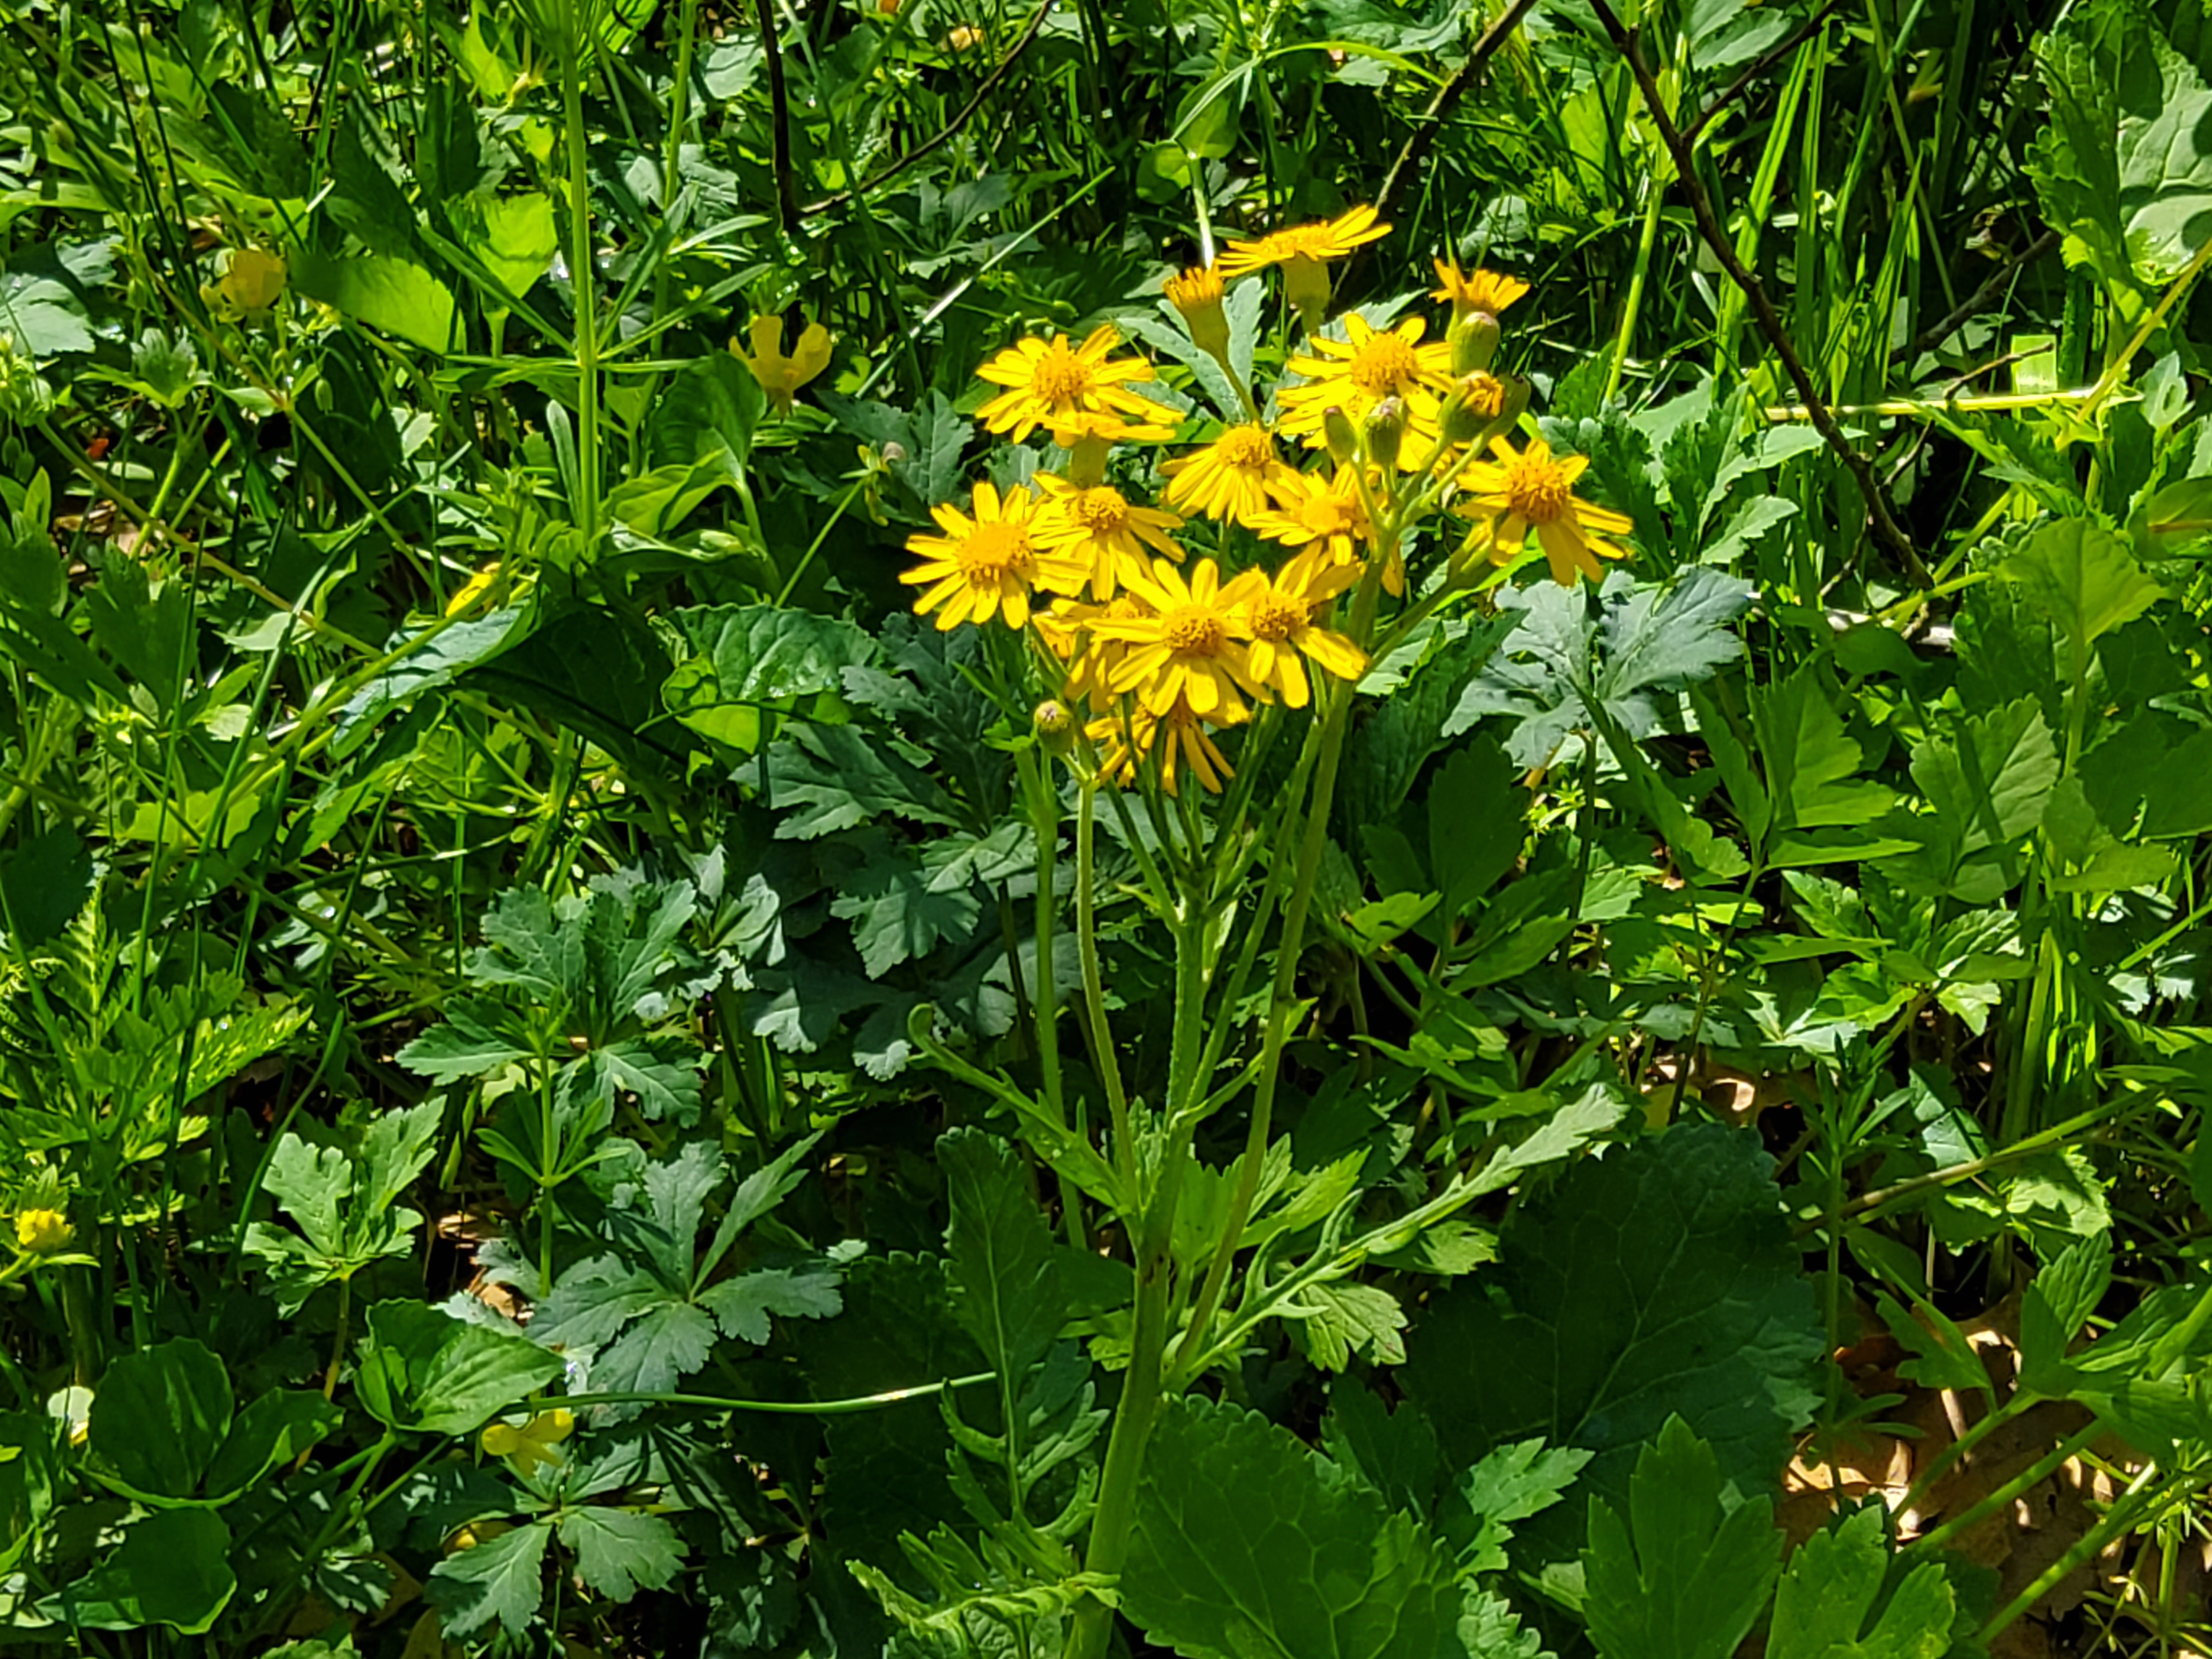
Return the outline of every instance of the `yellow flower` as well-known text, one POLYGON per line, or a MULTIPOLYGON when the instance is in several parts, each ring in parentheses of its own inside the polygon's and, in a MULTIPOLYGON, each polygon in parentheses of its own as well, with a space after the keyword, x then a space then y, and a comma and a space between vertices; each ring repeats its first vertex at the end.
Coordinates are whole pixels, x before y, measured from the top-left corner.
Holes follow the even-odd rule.
POLYGON ((1203 448, 1164 464, 1162 470, 1170 480, 1164 496, 1168 506, 1187 513, 1198 512, 1211 519, 1232 518, 1243 523, 1269 507, 1272 493, 1295 475, 1279 456, 1268 428, 1261 423, 1248 423, 1230 428, 1203 448))
POLYGON ((1119 410, 1082 410, 1049 416, 1042 422, 1060 447, 1073 453, 1079 445, 1126 442, 1164 442, 1173 439, 1182 419, 1176 412, 1161 404, 1132 396, 1127 401, 1143 411, 1139 413, 1119 410))
POLYGON ((1218 564, 1204 558, 1192 566, 1188 580, 1166 560, 1155 560, 1151 577, 1130 581, 1130 589, 1155 610, 1153 617, 1127 619, 1101 617, 1090 623, 1094 638, 1127 641, 1131 647, 1108 679, 1108 690, 1115 696, 1135 692, 1141 706, 1163 717, 1181 700, 1197 715, 1219 722, 1243 720, 1248 714, 1240 692, 1256 692, 1242 638, 1249 626, 1238 608, 1222 591, 1218 564))
POLYGON ((797 391, 819 376, 830 363, 831 336, 819 322, 809 324, 799 335, 791 357, 784 357, 781 348, 784 319, 781 313, 756 316, 750 325, 750 352, 742 349, 734 337, 728 346, 732 355, 748 368, 780 415, 792 412, 797 391))
POLYGON ((1462 273, 1455 260, 1437 258, 1432 262, 1441 286, 1431 292, 1431 298, 1451 304, 1455 319, 1475 312, 1495 317, 1530 291, 1530 285, 1523 280, 1480 268, 1470 274, 1462 273))
MULTIPOLYGON (((1290 547, 1322 546, 1334 561, 1355 562, 1364 556, 1362 547, 1373 543, 1373 532, 1352 468, 1340 468, 1331 482, 1309 474, 1293 473, 1288 484, 1277 492, 1278 510, 1255 514, 1246 522, 1257 534, 1290 547)), ((1405 573, 1402 559, 1395 550, 1383 574, 1382 587, 1394 596, 1403 594, 1405 573)))
POLYGON ((460 616, 472 607, 477 600, 491 588, 498 575, 501 562, 495 558, 483 568, 475 573, 449 600, 443 614, 449 618, 460 616))
POLYGON ((1070 665, 1061 695, 1070 701, 1086 701, 1095 710, 1109 708, 1115 698, 1109 687, 1115 672, 1133 647, 1124 640, 1097 637, 1089 625, 1101 619, 1138 621, 1158 615, 1153 607, 1138 594, 1124 592, 1103 605, 1060 602, 1036 617, 1039 630, 1052 650, 1070 665))
POLYGON ((18 1250, 31 1255, 52 1255, 64 1249, 74 1237, 74 1229, 62 1212, 48 1208, 33 1208, 19 1212, 15 1224, 18 1250))
POLYGON ((908 550, 924 556, 924 564, 900 574, 901 582, 931 585, 915 603, 918 615, 939 608, 936 629, 947 632, 966 621, 982 624, 1002 612, 1008 626, 1019 629, 1028 624, 1032 586, 1073 595, 1091 574, 1084 562, 1039 550, 1031 535, 1036 497, 1021 485, 1001 495, 988 480, 973 486, 974 519, 947 505, 931 508, 945 535, 915 535, 907 544, 908 550))
POLYGON ((1226 359, 1230 343, 1229 327, 1224 309, 1224 279, 1218 265, 1194 266, 1165 279, 1162 287, 1168 299, 1182 317, 1193 342, 1214 357, 1226 359))
POLYGON ((1232 240, 1216 264, 1222 277, 1233 277, 1271 265, 1302 259, 1317 263, 1346 257, 1358 246, 1381 239, 1391 227, 1377 223, 1375 208, 1362 204, 1332 221, 1279 230, 1255 240, 1232 240))
POLYGON ((1112 359, 1109 355, 1121 337, 1111 324, 1096 328, 1078 348, 1061 334, 1048 342, 1028 337, 995 356, 977 370, 978 379, 1008 389, 982 405, 979 412, 990 433, 1009 434, 1017 443, 1053 416, 1116 410, 1140 416, 1159 407, 1122 389, 1125 383, 1153 379, 1152 365, 1139 359, 1112 359))
POLYGON ((1580 574, 1598 581, 1603 574, 1597 558, 1626 559, 1630 551, 1605 538, 1632 532, 1632 521, 1624 515, 1576 499, 1571 488, 1589 464, 1584 456, 1553 456, 1546 442, 1536 440, 1521 454, 1502 436, 1491 444, 1498 460, 1474 462, 1461 477, 1465 493, 1455 510, 1487 517, 1491 557, 1498 563, 1509 562, 1520 553, 1526 538, 1533 531, 1547 559, 1554 580, 1571 587, 1580 574))
MULTIPOLYGON (((1125 788, 1135 781, 1139 762, 1148 754, 1158 752, 1162 789, 1171 797, 1177 794, 1181 769, 1187 764, 1207 791, 1219 794, 1223 780, 1235 777, 1232 770, 1201 720, 1180 699, 1162 716, 1139 707, 1127 716, 1112 713, 1090 723, 1085 731, 1100 750, 1102 774, 1125 788)), ((1247 710, 1223 723, 1236 723, 1249 717, 1247 710)))
POLYGON ((1184 554, 1169 534, 1182 522, 1176 514, 1131 503, 1119 490, 1104 484, 1085 488, 1048 473, 1035 477, 1045 497, 1031 524, 1033 544, 1059 556, 1083 561, 1088 566, 1090 593, 1101 602, 1112 599, 1119 581, 1144 577, 1147 549, 1180 562, 1184 554))
POLYGON ((483 1429, 479 1441, 485 1454, 506 1459, 520 1466, 526 1473, 538 1462, 551 1461, 554 1455, 550 1448, 568 1437, 574 1429, 574 1415, 568 1408, 557 1408, 534 1415, 524 1425, 495 1423, 483 1429))
POLYGON ((1241 606, 1250 643, 1248 648, 1250 675, 1261 686, 1275 688, 1288 708, 1304 708, 1310 700, 1310 690, 1301 653, 1326 672, 1345 681, 1354 681, 1366 670, 1367 656, 1347 638, 1314 624, 1315 612, 1358 580, 1358 568, 1331 560, 1323 546, 1316 544, 1304 547, 1273 576, 1255 567, 1241 573, 1224 591, 1224 599, 1232 599, 1241 606))
POLYGON ((1407 471, 1416 468, 1437 444, 1441 394, 1449 387, 1449 347, 1443 343, 1421 343, 1425 325, 1420 318, 1408 318, 1388 331, 1376 331, 1355 313, 1345 317, 1346 342, 1309 337, 1316 356, 1292 356, 1286 367, 1306 382, 1281 392, 1285 430, 1304 436, 1308 447, 1325 447, 1324 422, 1327 409, 1338 406, 1357 424, 1384 398, 1395 397, 1404 404, 1410 442, 1401 443, 1399 465, 1407 471))

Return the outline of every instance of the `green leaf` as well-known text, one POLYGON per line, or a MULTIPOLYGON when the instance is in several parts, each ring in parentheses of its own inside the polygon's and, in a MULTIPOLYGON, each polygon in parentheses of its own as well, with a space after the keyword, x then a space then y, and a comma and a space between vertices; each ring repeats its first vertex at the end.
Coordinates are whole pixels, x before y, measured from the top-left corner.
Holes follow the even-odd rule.
POLYGON ((42 1411, 0 1413, 0 1443, 14 1454, 0 1461, 0 1574, 11 1571, 41 1537, 44 1524, 52 1510, 61 1465, 65 1425, 58 1418, 42 1411))
POLYGON ((1654 1442, 1641 1449, 1629 1487, 1626 1519, 1612 1504, 1594 1497, 1590 1505, 1584 1611, 1601 1659, 1729 1659, 1762 1611, 1775 1579, 1783 1537, 1774 1528, 1772 1501, 1763 1496, 1729 1505, 1724 1501, 1720 1462, 1680 1417, 1669 1417, 1654 1442))
POLYGON ((164 1625, 190 1636, 207 1631, 231 1601, 238 1584, 228 1561, 232 1537, 223 1518, 209 1509, 178 1509, 155 1511, 131 1523, 109 1562, 69 1590, 42 1603, 41 1612, 97 1628, 125 1630, 149 1624, 164 1625))
POLYGON ((696 716, 735 704, 788 706, 792 700, 843 690, 845 671, 873 663, 878 650, 870 635, 849 623, 779 605, 704 606, 675 611, 670 617, 689 650, 685 659, 663 688, 663 700, 670 712, 692 724, 696 716))
MULTIPOLYGON (((2064 519, 2044 524, 1999 566, 2001 576, 2021 586, 2031 605, 2083 648, 2139 617, 2166 592, 2148 574, 2118 534, 2082 519, 2064 519)), ((2212 183, 2212 166, 2208 166, 2208 183, 2212 183)), ((2212 100, 2208 100, 2207 115, 2212 117, 2212 100)))
POLYGON ((1226 1659, 1433 1659, 1453 1651, 1463 1599, 1449 1556, 1423 1525, 1257 1414, 1233 1406, 1185 1397, 1167 1406, 1155 1431, 1139 1483, 1130 1557, 1121 1583, 1123 1611, 1151 1638, 1188 1655, 1221 1655, 1226 1659))
POLYGON ((1480 738, 1448 757, 1431 776, 1428 790, 1427 820, 1430 868, 1442 896, 1444 916, 1456 917, 1514 867, 1526 840, 1528 797, 1518 786, 1518 774, 1498 742, 1480 738))
POLYGON ((1767 1652, 1771 1659, 1942 1659, 1949 1651, 1955 1601, 1942 1565, 1930 1562, 1911 1569, 1875 1618, 1892 1561, 1880 1506, 1870 1506, 1809 1537, 1792 1556, 1777 1589, 1767 1652))
POLYGON ((526 295, 538 279, 548 272, 559 245, 551 201, 541 192, 532 191, 504 198, 476 195, 449 199, 444 205, 458 243, 481 263, 495 286, 491 302, 502 305, 526 295))
POLYGON ((206 1471, 204 1479, 210 1502, 227 1502, 240 1495, 279 1463, 295 1460, 342 1426, 344 1413, 316 1392, 274 1389, 257 1397, 239 1412, 225 1441, 206 1471))
POLYGON ((1514 1525, 1555 1505, 1591 1458, 1591 1452, 1579 1448, 1548 1448, 1540 1437, 1496 1448, 1460 1478, 1456 1496, 1478 1523, 1473 1540, 1462 1553, 1462 1571, 1478 1572, 1501 1571, 1509 1564, 1504 1547, 1514 1525))
MULTIPOLYGON (((1784 1220, 1770 1159, 1753 1136, 1710 1124, 1684 1124, 1572 1168, 1549 1194, 1516 1210, 1507 1227, 1499 1267, 1436 1297, 1408 1338, 1401 1382, 1437 1429, 1449 1462, 1465 1468, 1496 1448, 1540 1435, 1551 1447, 1592 1451, 1582 1488, 1616 1502, 1624 1499, 1635 1450, 1677 1413, 1712 1444, 1725 1475, 1746 1490, 1764 1489, 1788 1458, 1790 1435, 1818 1404, 1808 1378, 1821 1346, 1820 1326, 1784 1220)), ((1555 1558, 1572 1552, 1577 1513, 1553 1511, 1519 1534, 1555 1558)))
POLYGON ((544 1557, 555 1529, 550 1522, 534 1521, 446 1556, 429 1573, 425 1583, 426 1599, 439 1611, 441 1632, 450 1641, 465 1638, 495 1618, 508 1632, 519 1635, 535 1620, 541 1601, 544 1557))
POLYGON ((8 336, 20 353, 35 357, 94 350, 95 340, 89 325, 93 291, 107 283, 113 274, 113 241, 105 240, 68 246, 37 243, 17 250, 0 269, 0 332, 8 336))
POLYGON ((946 1236, 955 1314, 994 1369, 1017 1378, 1043 1358, 1068 1318, 1068 1304, 1053 1242, 1022 1162, 1005 1141, 975 1129, 955 1129, 938 1139, 937 1161, 944 1171, 952 1215, 946 1236))
POLYGON ((459 674, 491 659, 514 643, 526 626, 521 609, 508 607, 469 621, 437 621, 414 635, 400 635, 387 642, 386 652, 395 660, 351 696, 337 716, 332 752, 342 755, 365 742, 374 724, 389 713, 409 705, 425 693, 443 686, 459 674))
POLYGON ((94 891, 94 861, 84 842, 67 825, 58 825, 20 844, 0 860, 0 934, 10 938, 17 948, 35 948, 59 937, 84 907, 94 891))
POLYGON ((464 997, 449 1000, 446 1006, 447 1019, 410 1042, 398 1052, 398 1062, 407 1069, 442 1080, 489 1076, 513 1062, 528 1058, 530 1053, 519 1039, 495 1029, 495 1023, 503 1023, 496 1003, 464 997))
POLYGON ((762 1268, 718 1283, 699 1294, 697 1304, 713 1315, 724 1336, 760 1347, 770 1340, 771 1316, 828 1318, 841 1312, 840 1274, 823 1265, 804 1269, 762 1268))
POLYGON ((2027 167, 2046 217, 2066 232, 2069 263, 2087 262, 2105 282, 2140 305, 2156 289, 2178 278, 2205 240, 2207 215, 2212 215, 2212 149, 2198 139, 2212 122, 2212 96, 2194 66, 2165 41, 2147 8, 2130 5, 2075 7, 2062 27, 2038 40, 2034 54, 2050 97, 2048 122, 2030 143, 2027 167))
POLYGON ((899 754, 884 739, 854 726, 793 726, 770 752, 768 769, 772 798, 779 809, 788 809, 775 831, 780 839, 811 839, 856 826, 876 816, 889 815, 932 825, 951 825, 957 816, 953 803, 932 777, 899 754))
POLYGON ((1943 891, 1973 903, 1989 903, 2019 878, 2010 866, 2012 846, 2040 822, 2059 778, 2060 763, 2055 740, 2036 700, 2025 696, 2009 703, 1957 720, 1949 732, 1931 733, 1911 751, 1911 771, 1931 809, 1915 826, 1928 837, 1923 851, 1893 866, 1914 890, 1943 891))
POLYGON ((201 1342, 185 1337, 123 1355, 110 1365, 94 1395, 89 1415, 90 1447, 120 1486, 155 1504, 191 1500, 231 1428, 234 1401, 228 1374, 221 1360, 201 1342))
POLYGON ((106 561, 99 582, 85 598, 84 606, 94 640, 137 684, 143 687, 164 709, 175 708, 197 667, 190 600, 181 582, 164 580, 157 589, 150 584, 143 565, 119 556, 106 561))
POLYGON ((852 921, 853 942, 870 977, 879 977, 899 964, 927 955, 941 941, 965 942, 971 936, 982 911, 981 901, 969 887, 939 888, 919 854, 886 846, 844 880, 830 907, 832 915, 852 921))
POLYGON ((458 349, 464 342, 456 326, 454 298, 444 283, 422 266, 403 258, 372 254, 343 258, 327 256, 303 246, 290 251, 289 260, 291 285, 304 296, 326 303, 341 313, 428 351, 441 355, 458 349))
POLYGON ((356 1382, 363 1405, 375 1418, 391 1426, 449 1436, 472 1432, 496 1414, 561 1376, 562 1360, 526 1340, 455 1319, 434 1307, 406 1299, 379 1303, 368 1310, 356 1382))
POLYGON ((1395 1508, 1425 1513, 1430 1507, 1442 1468, 1436 1433, 1417 1406, 1401 1401, 1394 1411, 1358 1379, 1344 1376, 1333 1381, 1329 1389, 1330 1408, 1322 1423, 1322 1446, 1339 1466, 1363 1480, 1395 1508))
POLYGON ((685 1548, 672 1524, 658 1516, 593 1506, 567 1511, 557 1525, 561 1544, 576 1553, 578 1574, 592 1590, 617 1602, 630 1601, 639 1589, 659 1589, 674 1578, 685 1548))
POLYGON ((1825 672, 1816 665, 1810 665, 1754 692, 1752 706, 1760 763, 1766 770, 1775 841, 1768 862, 1784 866, 1867 857, 1901 849, 1906 844, 1875 837, 1818 834, 1869 823, 1891 811, 1897 800, 1893 792, 1878 784, 1856 781, 1863 754, 1858 743, 1848 735, 1831 699, 1825 672))
POLYGON ((2021 1317, 2021 1385, 2039 1392, 2057 1395, 2067 1392, 2067 1349, 2102 1300, 2111 1283, 2114 1254, 2109 1236, 2100 1235, 2076 1241, 2050 1259, 2027 1287, 2021 1317))

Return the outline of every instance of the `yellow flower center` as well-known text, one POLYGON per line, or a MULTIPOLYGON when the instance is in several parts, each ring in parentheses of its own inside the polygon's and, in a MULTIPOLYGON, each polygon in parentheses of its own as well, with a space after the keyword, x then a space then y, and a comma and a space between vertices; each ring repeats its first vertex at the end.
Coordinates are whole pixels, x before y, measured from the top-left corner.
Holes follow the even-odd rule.
POLYGON ((1357 536, 1364 533, 1364 513, 1358 501, 1330 492, 1310 496, 1300 510, 1300 519, 1306 528, 1320 537, 1357 536))
POLYGON ((981 521, 962 541, 957 557, 963 574, 972 583, 997 582, 1010 574, 1026 577, 1032 566, 1032 550, 1026 532, 1020 524, 1004 520, 981 521))
POLYGON ((1376 333, 1356 350, 1348 367, 1349 376, 1362 390, 1379 398, 1409 387, 1419 380, 1420 362, 1413 346, 1395 332, 1376 333))
POLYGON ((1272 441, 1265 432, 1254 427, 1239 427, 1224 433, 1215 446, 1216 459, 1225 467, 1245 471, 1260 472, 1276 459, 1272 441))
POLYGON ((1073 401, 1090 389, 1091 380, 1091 369, 1064 341, 1055 340, 1035 365, 1031 372, 1030 392, 1038 398, 1054 404, 1073 401))
POLYGON ((1309 621, 1307 605, 1272 592, 1253 605, 1248 614, 1252 631, 1259 638, 1275 642, 1288 641, 1309 621))
POLYGON ((1118 491, 1109 488, 1099 487, 1083 490, 1069 505, 1070 516, 1092 536, 1107 536, 1123 528, 1129 518, 1128 505, 1118 491))
POLYGON ((1221 616, 1211 607, 1195 605, 1182 605, 1168 613, 1163 625, 1163 635, 1174 651, 1182 655, 1208 656, 1218 654, 1228 641, 1228 630, 1221 616))
POLYGON ((1512 512, 1535 524, 1548 524, 1568 515, 1572 508, 1571 483, 1564 469, 1553 460, 1524 455, 1505 465, 1503 489, 1512 512))

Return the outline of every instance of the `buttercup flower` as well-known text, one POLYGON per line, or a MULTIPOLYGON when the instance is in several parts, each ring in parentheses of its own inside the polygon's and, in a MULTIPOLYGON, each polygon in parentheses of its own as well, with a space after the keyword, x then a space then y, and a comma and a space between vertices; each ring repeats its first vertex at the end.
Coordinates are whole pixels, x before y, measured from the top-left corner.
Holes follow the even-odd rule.
POLYGON ((809 324, 800 333, 790 357, 784 356, 781 347, 784 321, 781 313, 755 316, 748 329, 752 349, 748 354, 733 337, 728 349, 750 371, 769 397, 771 405, 780 415, 791 413, 798 391, 819 376, 830 365, 832 339, 828 330, 818 322, 809 324))
POLYGON ((1112 599, 1119 581, 1142 578, 1146 572, 1147 550, 1178 561, 1184 556, 1170 534, 1182 521, 1173 514, 1130 502, 1119 490, 1103 483, 1085 488, 1049 474, 1038 474, 1034 482, 1044 491, 1044 501, 1032 520, 1031 538, 1036 546, 1088 565, 1091 596, 1102 602, 1112 599))
POLYGON ((523 1425, 494 1423, 483 1429, 479 1438, 483 1450, 488 1455, 508 1460, 527 1472, 539 1462, 552 1461, 551 1447, 568 1437, 574 1429, 574 1415, 568 1408, 557 1408, 534 1415, 523 1425))
POLYGON ((1019 485, 1001 495, 994 485, 984 480, 973 486, 974 519, 947 505, 931 508, 944 535, 915 535, 906 544, 926 562, 899 575, 908 584, 931 584, 915 603, 918 615, 937 610, 936 629, 947 632, 965 622, 982 623, 1002 613, 1008 627, 1024 629, 1030 615, 1030 594, 1033 586, 1070 595, 1079 591, 1091 573, 1084 562, 1038 549, 1032 537, 1032 519, 1037 499, 1019 485))
POLYGON ((1599 558, 1624 559, 1630 551, 1605 538, 1632 532, 1632 521, 1624 515, 1576 499, 1571 488, 1589 465, 1586 456, 1555 456, 1540 439, 1518 454, 1502 436, 1491 444, 1497 460, 1474 462, 1461 477, 1466 494, 1454 509, 1488 517, 1487 534, 1492 560, 1502 564, 1518 556, 1527 537, 1533 532, 1547 559, 1553 580, 1571 587, 1580 575, 1601 580, 1599 558))
POLYGON ((1436 446, 1441 395, 1449 388, 1449 347, 1442 343, 1421 343, 1425 325, 1419 317, 1407 319, 1389 331, 1376 331, 1355 312, 1344 318, 1346 341, 1309 337, 1314 355, 1291 356, 1286 367, 1306 381, 1281 392, 1285 430, 1302 435, 1309 447, 1324 447, 1326 411, 1339 407, 1352 422, 1361 422, 1384 398, 1397 398, 1406 409, 1406 432, 1413 440, 1401 446, 1401 465, 1410 471, 1436 446))
POLYGON ((977 370, 978 379, 1007 389, 978 410, 988 432, 1007 434, 1017 443, 1054 416, 1116 410, 1139 416, 1158 407, 1121 389, 1125 383, 1153 379, 1152 366, 1139 358, 1114 359, 1109 356, 1121 337, 1112 325, 1101 325, 1077 348, 1062 334, 1049 341, 1027 337, 994 356, 977 370))
POLYGON ((1206 447, 1165 463, 1162 470, 1171 479, 1164 495, 1167 505, 1182 511, 1200 513, 1211 519, 1232 518, 1243 523, 1270 507, 1272 493, 1296 474, 1279 456, 1267 426, 1247 422, 1227 429, 1206 447))
POLYGON ((1181 699, 1194 714, 1219 722, 1243 719, 1248 714, 1241 693, 1255 690, 1242 638, 1249 625, 1238 607, 1222 592, 1218 565, 1210 558, 1194 563, 1188 582, 1172 563, 1156 559, 1150 579, 1131 581, 1130 588, 1155 610, 1155 617, 1126 620, 1103 617, 1090 623, 1094 638, 1126 641, 1132 648, 1111 672, 1107 689, 1115 695, 1135 692, 1141 706, 1164 717, 1181 699))
POLYGON ((1476 312, 1495 317, 1530 291, 1530 285, 1523 280, 1484 269, 1463 274, 1455 260, 1440 258, 1432 261, 1440 285, 1431 295, 1431 298, 1451 304, 1455 319, 1476 312))
POLYGON ((1260 686, 1274 688, 1288 708, 1304 708, 1311 695, 1301 654, 1325 672, 1344 681, 1356 680, 1365 671, 1367 658, 1350 640, 1314 624, 1316 611, 1358 580, 1358 568, 1331 560, 1323 546, 1309 544, 1272 576, 1256 567, 1240 573, 1223 595, 1238 604, 1250 641, 1248 651, 1250 676, 1260 686))
POLYGON ((27 1255, 49 1255, 58 1253, 67 1246, 74 1236, 74 1229, 62 1212, 48 1208, 33 1208, 19 1212, 15 1221, 15 1236, 18 1249, 27 1255))

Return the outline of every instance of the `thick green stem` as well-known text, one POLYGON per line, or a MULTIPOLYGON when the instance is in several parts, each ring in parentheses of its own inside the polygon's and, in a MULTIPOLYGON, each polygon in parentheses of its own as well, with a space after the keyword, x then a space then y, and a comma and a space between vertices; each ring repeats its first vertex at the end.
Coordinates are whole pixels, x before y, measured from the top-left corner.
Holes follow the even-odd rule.
POLYGON ((1117 1161, 1133 1150, 1127 1105, 1106 1012, 1095 924, 1095 807, 1097 787, 1096 775, 1086 772, 1081 782, 1077 823, 1077 926, 1080 967, 1093 1064, 1106 1093, 1110 1115, 1114 1157, 1123 1176, 1133 1179, 1134 1164, 1121 1165, 1117 1161))

